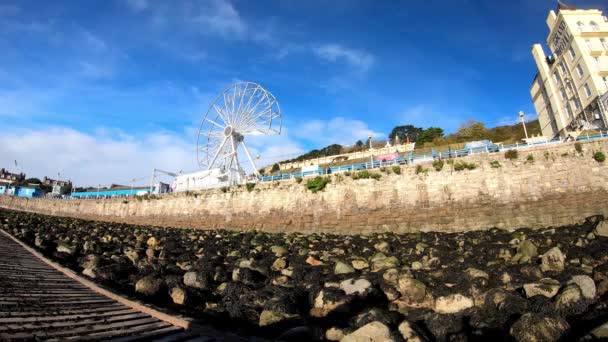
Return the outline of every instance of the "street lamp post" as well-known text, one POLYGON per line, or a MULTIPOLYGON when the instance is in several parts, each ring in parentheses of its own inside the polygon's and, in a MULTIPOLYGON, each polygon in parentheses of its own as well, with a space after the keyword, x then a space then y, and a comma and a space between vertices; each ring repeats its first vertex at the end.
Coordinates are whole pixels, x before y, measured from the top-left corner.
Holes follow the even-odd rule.
POLYGON ((368 136, 370 151, 370 168, 373 168, 373 155, 372 150, 373 152, 372 145, 372 137, 371 132, 368 136))
POLYGON ((523 126, 526 140, 528 139, 528 136, 526 127, 524 117, 524 113, 523 111, 519 111, 519 117, 521 121, 522 125, 523 126))

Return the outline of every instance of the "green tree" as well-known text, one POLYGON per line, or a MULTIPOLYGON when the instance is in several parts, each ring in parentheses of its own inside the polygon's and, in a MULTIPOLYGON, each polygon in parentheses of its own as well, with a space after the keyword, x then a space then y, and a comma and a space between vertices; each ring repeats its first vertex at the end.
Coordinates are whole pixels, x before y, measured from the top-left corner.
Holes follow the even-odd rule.
POLYGON ((424 131, 422 128, 411 125, 403 125, 401 126, 397 126, 392 129, 389 135, 389 141, 394 142, 396 137, 399 137, 399 141, 402 143, 406 142, 408 135, 411 142, 412 141, 416 141, 423 132, 424 131))
POLYGON ((418 145, 422 145, 427 142, 431 142, 437 138, 442 137, 443 137, 444 134, 443 129, 435 127, 429 127, 422 132, 416 141, 417 146, 418 145))
POLYGON ((489 135, 488 129, 486 129, 483 123, 473 120, 469 120, 464 123, 456 133, 456 135, 459 141, 473 141, 487 139, 489 135))

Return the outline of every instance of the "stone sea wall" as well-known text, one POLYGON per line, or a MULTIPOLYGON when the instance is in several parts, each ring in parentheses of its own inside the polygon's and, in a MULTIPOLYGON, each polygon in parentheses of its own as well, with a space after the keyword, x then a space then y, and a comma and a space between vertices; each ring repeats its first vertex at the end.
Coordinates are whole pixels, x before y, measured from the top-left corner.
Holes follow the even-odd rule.
POLYGON ((353 234, 389 231, 402 233, 420 231, 439 231, 450 232, 487 229, 493 227, 512 229, 527 227, 534 228, 568 225, 583 221, 585 217, 598 214, 608 215, 608 162, 599 163, 593 159, 593 153, 599 151, 608 152, 608 140, 581 142, 582 153, 577 152, 573 143, 521 149, 516 160, 506 160, 503 152, 490 155, 472 156, 455 160, 476 164, 477 169, 457 171, 447 162, 441 171, 437 171, 429 164, 421 164, 426 171, 416 173, 416 166, 403 166, 401 175, 382 173, 381 179, 353 179, 345 175, 333 175, 324 191, 312 193, 294 179, 258 184, 250 193, 245 186, 224 191, 219 189, 194 193, 172 194, 153 199, 72 200, 28 199, 0 196, 0 207, 71 217, 138 224, 202 228, 256 229, 272 232, 331 232, 341 234, 353 234), (499 167, 492 167, 494 161, 500 163, 499 167))

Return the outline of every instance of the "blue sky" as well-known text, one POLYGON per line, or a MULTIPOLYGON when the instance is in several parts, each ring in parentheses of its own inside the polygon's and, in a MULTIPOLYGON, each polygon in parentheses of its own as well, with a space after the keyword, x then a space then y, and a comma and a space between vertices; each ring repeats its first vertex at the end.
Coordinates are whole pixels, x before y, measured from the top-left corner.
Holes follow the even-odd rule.
MULTIPOLYGON (((520 109, 535 116, 528 90, 536 69, 530 53, 531 44, 544 41, 548 31, 545 21, 548 11, 556 7, 556 1, 466 1, 371 1, 339 0, 334 1, 156 0, 58 1, 0 1, 0 117, 4 131, 0 136, 0 165, 11 168, 16 158, 19 169, 33 176, 54 176, 59 173, 82 184, 101 184, 145 177, 153 167, 175 170, 196 170, 195 145, 197 127, 213 97, 233 82, 243 80, 258 82, 270 90, 282 104, 284 132, 281 136, 250 141, 254 150, 262 155, 261 164, 332 143, 351 144, 371 133, 380 138, 396 125, 440 126, 450 133, 468 118, 483 121, 489 126, 514 122, 520 109)), ((581 8, 606 8, 604 1, 570 1, 581 8)))

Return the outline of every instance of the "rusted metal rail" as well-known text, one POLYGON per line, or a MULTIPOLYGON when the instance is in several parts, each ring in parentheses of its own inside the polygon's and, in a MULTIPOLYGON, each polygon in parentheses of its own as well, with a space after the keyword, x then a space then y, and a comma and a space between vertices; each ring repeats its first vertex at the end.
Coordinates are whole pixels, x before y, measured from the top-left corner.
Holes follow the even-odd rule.
POLYGON ((210 341, 215 340, 188 329, 189 321, 170 316, 143 305, 118 296, 45 259, 37 252, 0 230, 0 341, 62 340, 104 340, 123 341, 144 340, 181 341, 210 341))

